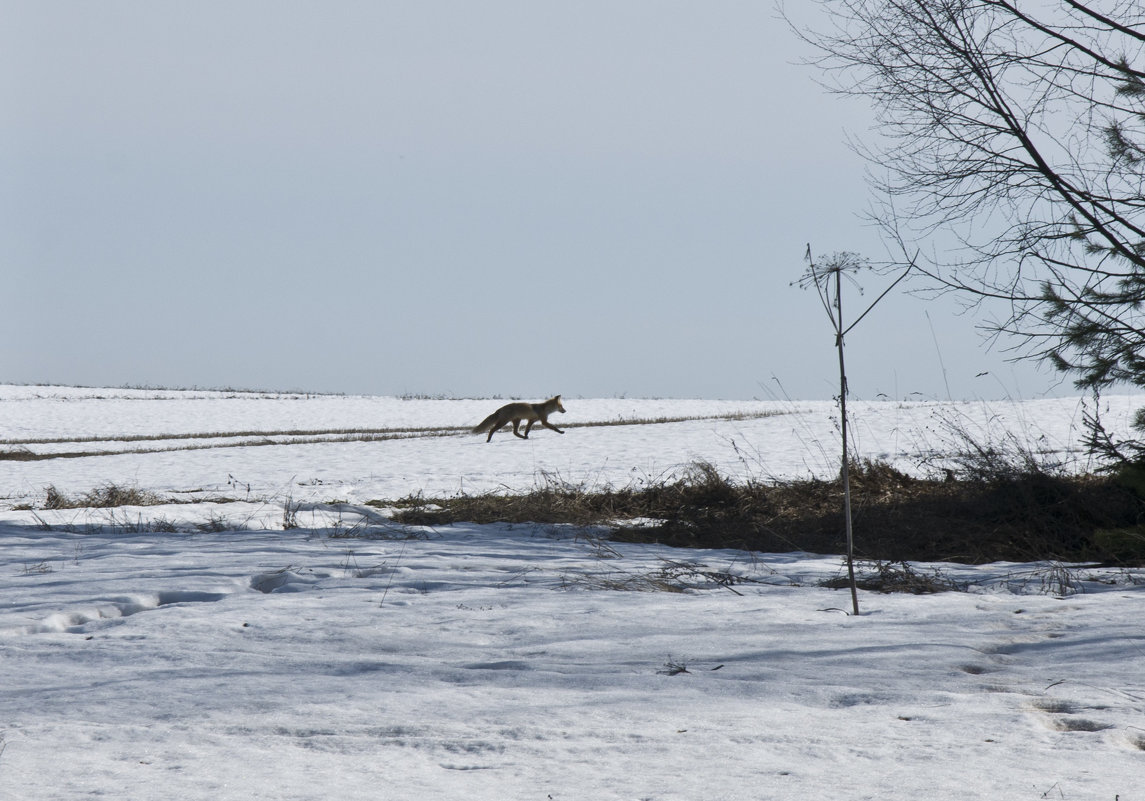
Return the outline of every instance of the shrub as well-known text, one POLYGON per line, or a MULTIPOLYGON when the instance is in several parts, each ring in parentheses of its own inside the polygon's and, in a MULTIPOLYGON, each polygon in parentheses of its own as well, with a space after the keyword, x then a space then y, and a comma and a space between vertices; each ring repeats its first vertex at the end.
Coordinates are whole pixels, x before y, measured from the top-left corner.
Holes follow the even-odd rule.
POLYGON ((45 501, 43 508, 52 510, 59 509, 94 508, 113 508, 123 506, 151 506, 164 504, 168 501, 155 493, 132 487, 124 487, 114 484, 107 484, 95 488, 78 498, 65 495, 53 485, 47 486, 45 501))
MULTIPOLYGON (((851 466, 857 556, 862 559, 892 564, 926 561, 977 563, 996 561, 1099 561, 1126 564, 1145 564, 1133 534, 1145 518, 1145 501, 1113 476, 1050 474, 1040 467, 1023 473, 1013 469, 995 469, 972 480, 915 479, 882 462, 865 461, 851 466)), ((767 552, 843 553, 845 534, 840 513, 843 489, 840 480, 809 479, 773 484, 732 482, 707 463, 694 464, 671 477, 635 488, 589 490, 551 481, 523 495, 492 494, 408 501, 393 514, 397 522, 416 525, 441 525, 456 522, 525 522, 609 527, 612 540, 662 543, 680 547, 735 548, 767 552)))
POLYGON ((1094 532, 1094 539, 1097 546, 1111 557, 1114 561, 1125 564, 1145 564, 1145 526, 1110 529, 1100 529, 1094 532))

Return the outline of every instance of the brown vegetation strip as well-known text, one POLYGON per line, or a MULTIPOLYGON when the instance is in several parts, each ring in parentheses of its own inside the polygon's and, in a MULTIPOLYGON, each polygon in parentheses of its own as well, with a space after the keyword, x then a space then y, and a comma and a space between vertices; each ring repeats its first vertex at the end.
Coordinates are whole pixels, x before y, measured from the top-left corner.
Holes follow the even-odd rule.
MULTIPOLYGON (((965 562, 1057 560, 1145 565, 1145 499, 1113 476, 1065 476, 1034 472, 991 481, 914 479, 884 464, 857 465, 851 475, 857 556, 861 559, 965 562)), ((458 522, 527 522, 609 527, 613 540, 662 543, 679 547, 732 548, 766 552, 840 553, 843 547, 842 490, 839 481, 805 480, 769 485, 760 483, 736 484, 720 476, 712 466, 699 463, 682 480, 653 486, 589 492, 555 483, 522 496, 493 494, 435 499, 416 497, 376 505, 397 506, 396 521, 409 524, 436 525, 458 522), (653 521, 642 525, 624 525, 625 520, 653 521)))

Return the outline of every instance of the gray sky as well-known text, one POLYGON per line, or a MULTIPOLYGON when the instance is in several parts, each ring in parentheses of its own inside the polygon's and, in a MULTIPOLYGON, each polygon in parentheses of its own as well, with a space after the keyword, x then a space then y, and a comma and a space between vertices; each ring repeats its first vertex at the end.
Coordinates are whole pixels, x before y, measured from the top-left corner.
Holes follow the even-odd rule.
MULTIPOLYGON (((812 69, 794 63, 807 54, 765 0, 689 2, 388 2, 52 2, 0 0, 0 251, 6 292, 0 324, 0 381, 295 389, 386 394, 749 397, 825 398, 835 393, 837 363, 828 322, 814 293, 793 288, 808 241, 817 253, 850 250, 882 258, 883 246, 858 217, 868 204, 862 161, 845 146, 846 135, 866 132, 865 108, 819 89, 812 69)), ((860 397, 1034 397, 1071 391, 1044 369, 1008 363, 952 305, 898 294, 855 329, 847 344, 851 392, 860 397)))

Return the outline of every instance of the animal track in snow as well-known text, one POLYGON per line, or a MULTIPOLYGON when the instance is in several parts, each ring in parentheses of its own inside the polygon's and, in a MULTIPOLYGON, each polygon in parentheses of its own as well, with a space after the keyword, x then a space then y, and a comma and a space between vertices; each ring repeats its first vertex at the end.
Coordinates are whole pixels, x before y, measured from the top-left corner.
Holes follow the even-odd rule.
POLYGON ((1098 732, 1113 728, 1112 724, 1108 724, 1086 718, 1066 717, 1050 719, 1047 725, 1054 730, 1064 732, 1098 732))
MULTIPOLYGON (((117 596, 74 604, 71 608, 54 612, 30 625, 8 626, 0 625, 0 634, 14 635, 56 633, 89 633, 95 629, 121 624, 125 619, 140 613, 175 605, 217 602, 229 596, 230 592, 186 591, 173 590, 117 596)), ((297 572, 288 567, 280 570, 254 575, 249 579, 248 587, 264 594, 305 591, 329 575, 311 571, 297 572)))
POLYGON ((216 602, 226 597, 228 593, 189 591, 164 591, 157 593, 149 593, 98 600, 83 608, 57 612, 49 615, 37 624, 22 627, 6 632, 20 634, 65 633, 87 633, 90 629, 89 624, 100 623, 107 625, 121 622, 125 618, 144 612, 178 604, 216 602))
POLYGON ((1068 682, 1056 682, 1048 686, 1030 686, 1027 679, 1020 678, 1029 662, 1043 664, 1051 660, 1057 648, 1069 648, 1070 627, 1064 624, 1060 613, 1071 611, 1074 607, 1061 606, 1032 615, 1023 610, 991 640, 976 649, 982 659, 955 664, 956 669, 967 676, 993 680, 978 686, 984 692, 1006 695, 1028 712, 1039 725, 1065 736, 1085 737, 1092 734, 1101 734, 1098 740, 1145 752, 1145 733, 1139 733, 1116 722, 1117 708, 1095 698, 1088 698, 1086 691, 1068 682), (1082 692, 1073 698, 1051 697, 1046 693, 1058 685, 1064 685, 1053 692, 1082 692))
POLYGON ((1043 721, 1046 726, 1053 730, 1063 732, 1098 732, 1113 728, 1113 724, 1098 721, 1091 718, 1080 716, 1081 711, 1097 711, 1108 707, 1081 705, 1067 700, 1046 698, 1034 701, 1031 705, 1032 709, 1045 714, 1043 721))
POLYGON ((329 578, 330 575, 307 570, 305 574, 293 570, 289 566, 279 570, 256 575, 251 578, 249 584, 251 588, 265 594, 304 591, 325 578, 329 578))
POLYGON ((980 675, 991 672, 992 668, 977 664, 964 664, 957 667, 959 670, 970 675, 980 675))

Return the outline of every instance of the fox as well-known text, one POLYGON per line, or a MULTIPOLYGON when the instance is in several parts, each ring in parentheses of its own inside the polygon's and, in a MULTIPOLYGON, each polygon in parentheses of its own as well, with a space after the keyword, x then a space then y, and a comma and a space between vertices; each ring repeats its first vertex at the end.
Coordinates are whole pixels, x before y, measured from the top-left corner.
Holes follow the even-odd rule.
POLYGON ((475 434, 488 432, 487 443, 491 440, 493 434, 509 423, 513 423, 513 435, 526 440, 534 423, 540 422, 543 426, 563 435, 563 430, 548 422, 548 416, 555 412, 566 413, 559 394, 547 400, 539 403, 520 402, 510 403, 500 408, 471 430, 475 434), (524 434, 519 433, 520 422, 528 420, 524 434))

